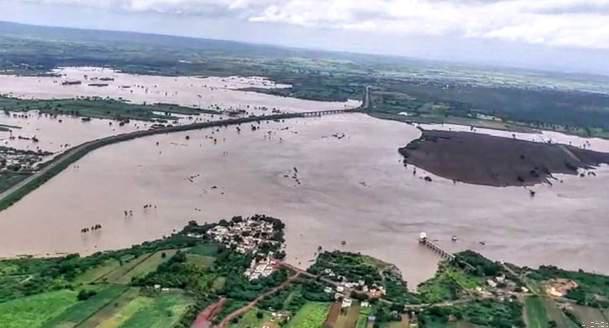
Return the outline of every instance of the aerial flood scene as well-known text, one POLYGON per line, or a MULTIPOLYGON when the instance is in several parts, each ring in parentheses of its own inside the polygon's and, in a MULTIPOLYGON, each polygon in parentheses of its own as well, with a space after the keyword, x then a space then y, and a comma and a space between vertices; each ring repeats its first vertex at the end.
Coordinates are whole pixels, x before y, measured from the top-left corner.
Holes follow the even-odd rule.
MULTIPOLYGON (((410 37, 411 29, 388 31, 371 28, 385 22, 379 5, 358 38, 377 43, 382 50, 333 44, 342 32, 346 41, 351 38, 349 21, 362 10, 373 11, 373 2, 360 8, 334 0, 327 11, 342 10, 346 15, 334 23, 305 0, 294 13, 291 2, 214 4, 214 10, 232 12, 229 16, 209 17, 180 1, 118 1, 115 10, 105 5, 51 1, 17 1, 14 8, 0 1, 0 7, 27 19, 0 19, 0 327, 132 327, 357 328, 361 327, 540 328, 609 327, 609 65, 594 60, 605 48, 587 53, 585 44, 557 45, 518 40, 529 52, 505 52, 506 58, 487 59, 457 46, 455 56, 425 56, 448 41, 429 41, 428 49, 402 48, 383 38, 410 37), (49 26, 47 14, 58 10, 77 18, 83 11, 98 10, 97 25, 49 26), (128 33, 107 24, 118 17, 134 18, 128 33), (172 32, 156 29, 143 21, 155 18, 167 23, 172 32), (279 26, 290 27, 275 39, 259 38, 279 26), (219 26, 205 33, 189 27, 218 21, 219 26), (293 32, 302 37, 301 44, 281 42, 293 32), (560 58, 582 56, 578 65, 560 58), (317 34, 328 27, 338 34, 317 34)), ((496 2, 460 4, 476 12, 509 17, 496 2)), ((467 34, 472 46, 507 49, 516 44, 494 45, 467 34)), ((452 16, 450 2, 438 1, 434 8, 452 16)), ((557 1, 546 10, 569 11, 557 1)))

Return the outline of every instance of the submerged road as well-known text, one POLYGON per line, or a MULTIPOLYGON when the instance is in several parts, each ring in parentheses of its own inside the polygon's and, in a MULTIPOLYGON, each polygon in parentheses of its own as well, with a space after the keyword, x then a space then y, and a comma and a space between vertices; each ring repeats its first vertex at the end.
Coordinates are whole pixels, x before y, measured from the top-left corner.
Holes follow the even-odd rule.
MULTIPOLYGON (((237 118, 206 122, 136 131, 112 136, 89 141, 74 147, 61 154, 36 173, 16 184, 0 194, 0 211, 9 207, 38 187, 90 152, 99 148, 109 145, 148 136, 193 130, 234 125, 271 120, 274 121, 288 119, 318 117, 329 115, 358 112, 362 109, 360 107, 355 109, 318 111, 314 112, 288 113, 237 118)), ((368 96, 366 91, 364 102, 366 104, 368 96)))

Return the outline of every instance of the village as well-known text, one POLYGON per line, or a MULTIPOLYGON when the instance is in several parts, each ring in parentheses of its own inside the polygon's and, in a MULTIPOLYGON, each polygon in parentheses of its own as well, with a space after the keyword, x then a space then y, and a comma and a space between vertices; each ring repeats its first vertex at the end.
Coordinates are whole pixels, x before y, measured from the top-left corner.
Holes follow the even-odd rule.
POLYGON ((220 224, 211 229, 207 232, 207 236, 211 239, 239 253, 253 256, 250 266, 244 273, 249 280, 255 280, 269 276, 278 268, 279 260, 285 256, 283 240, 283 224, 265 216, 255 216, 245 219, 239 217, 235 217, 229 221, 221 221, 220 224))

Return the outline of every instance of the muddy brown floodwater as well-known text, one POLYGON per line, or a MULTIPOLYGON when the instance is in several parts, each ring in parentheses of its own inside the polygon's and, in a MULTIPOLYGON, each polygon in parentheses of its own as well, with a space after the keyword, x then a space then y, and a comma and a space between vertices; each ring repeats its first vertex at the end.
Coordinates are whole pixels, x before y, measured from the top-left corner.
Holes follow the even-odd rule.
POLYGON ((580 268, 608 273, 609 225, 607 195, 609 191, 609 168, 597 169, 597 177, 564 176, 562 184, 534 186, 538 196, 531 198, 524 188, 514 187, 501 188, 460 184, 437 177, 430 183, 423 181, 421 172, 413 175, 411 167, 404 168, 398 149, 420 136, 420 130, 405 124, 374 119, 362 114, 346 114, 314 119, 291 120, 284 122, 263 123, 256 131, 244 124, 239 135, 234 126, 215 132, 204 130, 143 138, 102 148, 84 157, 77 166, 66 170, 10 208, 0 213, 0 256, 70 252, 92 253, 98 250, 119 248, 165 235, 192 219, 202 222, 239 215, 266 214, 283 219, 286 223, 288 262, 306 268, 318 247, 359 251, 398 265, 411 288, 433 274, 438 258, 416 242, 422 230, 450 250, 474 249, 490 257, 523 265, 552 264, 572 269, 580 268), (100 223, 104 228, 93 233, 81 234, 80 228, 100 223), (157 208, 143 210, 143 204, 155 204, 157 208), (133 210, 133 216, 125 217, 124 210, 133 210), (458 242, 450 242, 452 235, 458 235, 458 242))
POLYGON ((283 112, 298 112, 355 108, 362 102, 354 100, 338 102, 312 101, 289 97, 283 97, 240 90, 253 87, 266 89, 290 87, 287 85, 278 84, 263 77, 205 77, 140 75, 123 73, 107 68, 85 67, 66 67, 51 71, 62 77, 31 77, 0 74, 0 94, 25 99, 53 99, 83 97, 108 97, 140 104, 167 103, 198 108, 209 108, 227 110, 244 110, 253 114, 270 113, 274 108, 283 112), (74 85, 64 85, 63 82, 81 82, 74 85), (89 85, 99 83, 108 85, 103 87, 89 85), (100 79, 111 79, 104 82, 100 79))

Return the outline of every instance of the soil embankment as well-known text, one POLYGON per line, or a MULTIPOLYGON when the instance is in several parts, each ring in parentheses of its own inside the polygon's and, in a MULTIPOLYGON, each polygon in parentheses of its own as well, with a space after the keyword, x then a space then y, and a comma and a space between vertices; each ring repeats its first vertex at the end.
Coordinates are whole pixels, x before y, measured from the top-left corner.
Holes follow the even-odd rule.
MULTIPOLYGON (((459 132, 434 130, 430 131, 424 130, 422 136, 399 150, 404 157, 405 165, 411 164, 439 176, 456 181, 473 184, 495 186, 528 186, 546 182, 551 183, 552 174, 583 174, 577 169, 591 169, 603 163, 609 164, 609 153, 603 153, 560 144, 539 143, 467 132, 459 132)), ((586 175, 596 175, 592 171, 586 175)))

